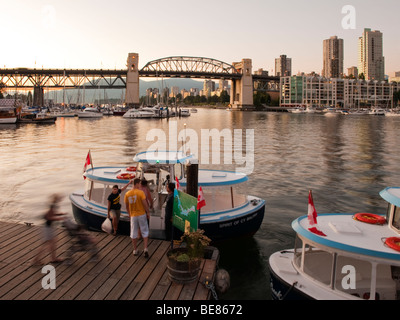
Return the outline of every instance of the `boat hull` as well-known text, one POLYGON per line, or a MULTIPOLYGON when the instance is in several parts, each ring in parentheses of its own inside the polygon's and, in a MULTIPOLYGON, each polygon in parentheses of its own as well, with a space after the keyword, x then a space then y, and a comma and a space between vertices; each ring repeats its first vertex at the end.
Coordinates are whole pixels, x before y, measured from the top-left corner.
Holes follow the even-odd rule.
POLYGON ((281 278, 273 271, 271 267, 269 267, 270 275, 270 280, 271 296, 273 300, 316 300, 301 291, 296 288, 295 285, 288 283, 281 278))
MULTIPOLYGON (((205 223, 201 223, 199 228, 204 230, 206 235, 215 242, 239 237, 246 236, 250 236, 256 233, 260 227, 264 217, 265 207, 265 200, 260 200, 258 204, 253 206, 252 210, 245 213, 240 214, 240 216, 229 219, 220 219, 220 221, 213 221, 205 223)), ((101 231, 101 225, 104 221, 107 215, 98 211, 93 207, 95 206, 85 207, 80 206, 71 195, 71 201, 75 220, 80 224, 87 226, 90 230, 101 231)), ((121 216, 118 228, 118 234, 129 235, 130 233, 130 223, 129 218, 125 216, 121 216)))

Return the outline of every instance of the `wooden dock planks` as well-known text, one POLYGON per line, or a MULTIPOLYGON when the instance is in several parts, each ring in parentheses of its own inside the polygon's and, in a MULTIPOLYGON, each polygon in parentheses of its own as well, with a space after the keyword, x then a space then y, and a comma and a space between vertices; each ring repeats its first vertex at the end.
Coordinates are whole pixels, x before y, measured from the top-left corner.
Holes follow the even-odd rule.
MULTIPOLYGON (((42 244, 41 227, 0 221, 0 300, 208 300, 211 296, 210 291, 202 284, 206 278, 213 279, 216 269, 218 254, 214 257, 203 261, 199 281, 184 285, 171 282, 168 277, 166 254, 170 247, 169 242, 149 238, 149 258, 143 257, 143 242, 139 241, 140 256, 133 256, 131 238, 124 236, 113 236, 103 233, 89 233, 99 251, 96 262, 91 260, 91 254, 86 251, 74 253, 71 263, 51 263, 55 267, 56 277, 56 289, 43 289, 42 280, 46 274, 42 272, 42 266, 32 265, 33 260, 42 244)), ((57 231, 57 256, 63 258, 67 256, 67 251, 71 247, 73 240, 66 230, 60 227, 57 231)), ((46 252, 43 262, 50 265, 50 255, 46 252)))

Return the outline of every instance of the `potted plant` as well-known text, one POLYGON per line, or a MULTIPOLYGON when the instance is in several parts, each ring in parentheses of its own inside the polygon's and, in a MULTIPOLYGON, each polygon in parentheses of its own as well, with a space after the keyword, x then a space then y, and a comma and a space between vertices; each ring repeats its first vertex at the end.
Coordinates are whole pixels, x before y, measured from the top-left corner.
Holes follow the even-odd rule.
POLYGON ((186 247, 182 247, 170 250, 167 254, 168 260, 167 266, 169 271, 169 277, 171 280, 181 284, 188 283, 195 281, 198 277, 202 260, 204 256, 204 249, 208 246, 211 241, 204 233, 204 230, 199 230, 192 232, 187 232, 182 235, 181 239, 183 243, 186 243, 186 247))

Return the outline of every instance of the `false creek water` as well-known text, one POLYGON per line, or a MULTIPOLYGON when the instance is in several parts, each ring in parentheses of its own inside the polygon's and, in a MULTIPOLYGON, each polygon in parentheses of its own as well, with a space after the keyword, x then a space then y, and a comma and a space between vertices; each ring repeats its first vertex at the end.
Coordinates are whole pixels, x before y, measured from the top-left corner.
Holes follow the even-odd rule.
MULTIPOLYGON (((312 189, 317 213, 336 212, 365 212, 386 213, 386 204, 379 196, 379 191, 388 186, 400 186, 400 149, 398 138, 400 131, 400 118, 368 115, 327 117, 319 114, 297 114, 265 112, 229 112, 225 110, 200 109, 188 118, 174 119, 152 119, 130 120, 114 116, 106 116, 98 120, 86 120, 75 118, 58 118, 55 125, 0 125, 0 218, 26 222, 41 223, 41 217, 46 209, 49 196, 56 191, 64 196, 61 208, 66 213, 73 214, 68 197, 70 193, 83 187, 82 171, 86 155, 90 148, 94 166, 129 165, 137 152, 146 150, 156 141, 146 141, 146 135, 152 129, 161 129, 168 135, 171 121, 177 121, 177 130, 192 129, 201 137, 201 129, 235 130, 243 129, 242 150, 246 150, 245 129, 254 129, 254 168, 246 187, 249 193, 267 200, 263 225, 254 237, 224 242, 218 245, 221 255, 219 267, 228 270, 231 277, 231 289, 222 299, 270 299, 268 258, 273 252, 293 247, 295 235, 291 228, 291 222, 296 218, 307 213, 308 191, 312 189)), ((230 170, 241 166, 223 163, 219 165, 208 164, 204 167, 230 170)))

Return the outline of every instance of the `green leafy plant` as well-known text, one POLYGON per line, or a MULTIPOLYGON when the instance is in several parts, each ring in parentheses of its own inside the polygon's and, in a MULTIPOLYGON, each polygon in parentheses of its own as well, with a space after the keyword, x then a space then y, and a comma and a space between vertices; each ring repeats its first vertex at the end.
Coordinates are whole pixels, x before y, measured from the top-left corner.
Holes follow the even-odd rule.
POLYGON ((204 230, 198 229, 197 231, 184 233, 181 238, 182 242, 185 242, 187 246, 187 254, 191 260, 192 259, 203 258, 204 254, 204 249, 210 244, 211 240, 204 234, 204 230))

